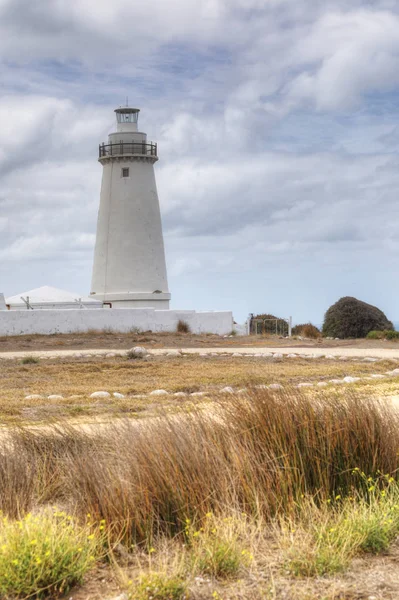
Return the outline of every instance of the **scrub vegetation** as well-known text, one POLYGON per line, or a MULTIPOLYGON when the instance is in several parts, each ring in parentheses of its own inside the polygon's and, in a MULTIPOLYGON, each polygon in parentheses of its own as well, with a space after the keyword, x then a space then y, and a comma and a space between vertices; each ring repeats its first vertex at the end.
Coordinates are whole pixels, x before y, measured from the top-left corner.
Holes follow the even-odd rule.
POLYGON ((117 574, 118 590, 124 589, 130 598, 137 600, 199 598, 301 598, 329 598, 347 597, 330 594, 331 579, 351 568, 353 558, 378 555, 389 550, 399 532, 399 490, 397 480, 399 440, 399 415, 386 402, 346 390, 344 395, 322 393, 313 397, 296 391, 250 390, 246 395, 212 396, 212 402, 202 406, 187 406, 183 413, 171 415, 162 411, 155 417, 137 422, 119 420, 102 429, 62 425, 10 428, 0 437, 0 577, 2 598, 45 596, 63 593, 74 583, 80 583, 100 561, 108 561, 108 570, 117 574))
POLYGON ((350 338, 364 338, 372 331, 395 330, 392 322, 388 320, 385 314, 378 308, 352 297, 343 297, 328 309, 324 317, 323 330, 323 335, 341 339, 350 338))

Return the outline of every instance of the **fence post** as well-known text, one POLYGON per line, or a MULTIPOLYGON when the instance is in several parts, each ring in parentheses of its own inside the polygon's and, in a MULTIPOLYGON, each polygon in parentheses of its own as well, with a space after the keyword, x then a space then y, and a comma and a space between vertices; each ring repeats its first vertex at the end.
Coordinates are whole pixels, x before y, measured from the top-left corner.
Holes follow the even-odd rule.
POLYGON ((291 337, 292 337, 292 316, 289 317, 289 321, 288 323, 289 329, 288 336, 291 337))

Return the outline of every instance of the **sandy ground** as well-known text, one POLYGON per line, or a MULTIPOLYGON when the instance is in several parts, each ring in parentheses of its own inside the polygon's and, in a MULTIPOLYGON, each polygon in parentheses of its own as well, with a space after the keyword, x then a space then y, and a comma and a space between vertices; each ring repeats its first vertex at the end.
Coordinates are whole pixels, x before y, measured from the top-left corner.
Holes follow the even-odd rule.
POLYGON ((0 336, 0 352, 63 350, 77 350, 82 352, 88 350, 110 348, 121 350, 126 350, 134 346, 142 345, 148 348, 247 348, 251 347, 262 348, 309 348, 325 349, 350 347, 362 349, 394 349, 399 348, 399 343, 395 341, 358 339, 341 340, 285 338, 273 335, 260 335, 224 337, 213 334, 204 334, 200 335, 176 333, 156 333, 148 332, 123 334, 93 330, 85 333, 46 335, 0 336))
MULTIPOLYGON (((236 353, 245 355, 279 353, 286 355, 294 353, 309 356, 316 358, 328 355, 339 357, 343 356, 357 358, 361 358, 370 357, 388 359, 395 359, 399 360, 399 346, 392 348, 383 348, 379 347, 361 348, 352 346, 323 348, 317 346, 307 347, 289 346, 284 347, 278 346, 272 347, 268 346, 264 347, 242 347, 238 346, 232 347, 214 347, 210 346, 201 348, 183 347, 178 348, 184 353, 191 354, 203 354, 207 353, 222 354, 232 354, 236 353)), ((117 348, 107 347, 109 348, 88 348, 83 351, 81 350, 28 350, 22 351, 0 352, 0 359, 16 359, 28 356, 40 357, 44 356, 55 358, 72 357, 82 353, 94 356, 103 356, 109 353, 118 353, 122 351, 117 348)), ((148 352, 155 355, 161 355, 166 354, 172 350, 176 350, 176 347, 172 348, 163 348, 155 349, 147 346, 148 352)), ((144 348, 147 344, 142 344, 144 348)))

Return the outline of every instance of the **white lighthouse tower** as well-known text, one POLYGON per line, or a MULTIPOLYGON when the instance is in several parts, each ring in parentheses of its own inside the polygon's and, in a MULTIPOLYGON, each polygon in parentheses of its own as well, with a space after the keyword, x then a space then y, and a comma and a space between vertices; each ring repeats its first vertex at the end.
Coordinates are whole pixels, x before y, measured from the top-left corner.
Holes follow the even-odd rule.
POLYGON ((109 135, 108 143, 99 145, 99 161, 103 167, 103 171, 91 290, 91 295, 118 308, 151 307, 161 309, 169 309, 170 294, 168 288, 161 218, 154 171, 154 163, 158 160, 156 144, 147 142, 147 134, 138 131, 137 125, 139 109, 124 107, 115 110, 117 121, 117 130, 109 135))

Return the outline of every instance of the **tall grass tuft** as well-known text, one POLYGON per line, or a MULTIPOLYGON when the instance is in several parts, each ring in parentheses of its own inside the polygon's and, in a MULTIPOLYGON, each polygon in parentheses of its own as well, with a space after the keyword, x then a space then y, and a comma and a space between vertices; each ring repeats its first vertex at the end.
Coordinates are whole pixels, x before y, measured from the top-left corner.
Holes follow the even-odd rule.
POLYGON ((191 333, 191 330, 189 324, 185 321, 181 319, 179 319, 176 327, 176 331, 179 333, 191 333))

